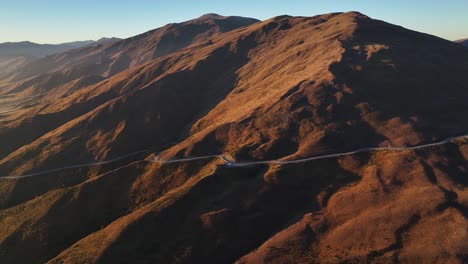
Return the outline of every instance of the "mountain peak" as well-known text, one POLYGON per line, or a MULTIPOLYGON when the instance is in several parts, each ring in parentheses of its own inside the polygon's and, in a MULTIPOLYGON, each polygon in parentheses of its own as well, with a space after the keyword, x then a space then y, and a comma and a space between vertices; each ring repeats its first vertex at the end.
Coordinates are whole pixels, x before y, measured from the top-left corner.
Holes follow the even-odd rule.
POLYGON ((215 13, 208 13, 203 15, 198 18, 199 20, 208 19, 220 19, 225 17, 215 13))

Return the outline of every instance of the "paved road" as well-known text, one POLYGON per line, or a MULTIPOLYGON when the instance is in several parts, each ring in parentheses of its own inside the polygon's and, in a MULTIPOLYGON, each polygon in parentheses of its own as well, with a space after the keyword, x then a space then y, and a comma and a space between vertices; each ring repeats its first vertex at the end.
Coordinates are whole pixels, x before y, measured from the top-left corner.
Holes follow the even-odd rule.
POLYGON ((161 159, 157 156, 151 160, 152 162, 165 164, 176 163, 191 161, 206 159, 215 158, 220 158, 224 160, 224 155, 209 155, 205 156, 201 156, 189 158, 176 159, 168 160, 163 160, 161 159))
MULTIPOLYGON (((249 166, 263 164, 289 164, 300 163, 315 160, 324 159, 343 156, 356 154, 366 152, 384 150, 391 150, 396 151, 421 149, 445 144, 456 139, 467 138, 468 134, 466 134, 461 136, 451 137, 438 142, 407 147, 373 147, 361 148, 353 151, 317 156, 294 160, 289 160, 285 161, 281 160, 254 161, 250 162, 236 162, 228 155, 224 154, 200 156, 196 157, 177 159, 163 160, 156 156, 151 160, 151 162, 163 164, 168 164, 207 159, 219 158, 229 167, 236 167, 249 166)), ((131 156, 134 156, 141 153, 149 152, 146 150, 134 152, 111 160, 106 161, 83 164, 69 166, 26 175, 14 176, 8 176, 0 177, 0 180, 9 179, 17 179, 26 178, 59 171, 99 165, 103 165, 115 162, 131 156)))
POLYGON ((19 179, 31 177, 49 173, 54 172, 71 169, 73 169, 85 167, 89 167, 99 165, 103 165, 115 162, 129 157, 134 156, 141 153, 148 152, 148 150, 141 150, 143 151, 139 151, 128 154, 120 157, 114 158, 115 159, 100 162, 96 162, 83 164, 73 165, 45 171, 25 175, 15 176, 8 176, 0 177, 0 180, 5 179, 19 179))
POLYGON ((386 150, 398 151, 409 150, 414 150, 437 146, 445 144, 454 140, 468 137, 468 134, 466 134, 461 136, 451 137, 445 139, 437 142, 407 147, 368 147, 346 152, 325 155, 321 155, 312 157, 294 160, 271 160, 263 161, 241 162, 237 162, 223 154, 203 156, 191 158, 176 159, 168 160, 161 160, 156 156, 152 161, 152 162, 164 164, 182 162, 194 160, 213 158, 218 158, 222 160, 229 167, 236 167, 249 166, 263 164, 292 164, 305 162, 310 161, 338 157, 366 152, 386 150))

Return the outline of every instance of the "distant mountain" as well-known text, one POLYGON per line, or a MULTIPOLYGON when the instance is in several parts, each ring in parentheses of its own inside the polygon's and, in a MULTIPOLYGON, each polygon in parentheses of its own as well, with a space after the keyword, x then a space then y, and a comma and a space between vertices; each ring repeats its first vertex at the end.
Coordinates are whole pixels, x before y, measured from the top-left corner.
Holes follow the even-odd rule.
POLYGON ((114 37, 110 38, 102 38, 94 42, 96 43, 94 44, 105 45, 115 42, 122 40, 122 39, 114 37))
POLYGON ((455 41, 456 42, 461 44, 465 46, 466 47, 468 47, 468 37, 467 39, 463 39, 455 41))
POLYGON ((42 44, 34 43, 29 41, 0 43, 0 74, 7 73, 12 71, 32 61, 37 58, 41 58, 52 54, 65 52, 66 51, 94 44, 99 45, 106 45, 121 40, 118 38, 102 38, 96 41, 92 40, 80 41, 58 44, 42 44))
POLYGON ((7 79, 11 81, 6 89, 0 90, 0 95, 11 92, 22 92, 26 94, 44 97, 59 97, 69 92, 113 76, 132 67, 146 63, 155 59, 178 51, 191 45, 211 45, 210 37, 256 23, 257 19, 233 16, 222 16, 215 14, 208 14, 195 19, 180 23, 172 23, 136 36, 117 41, 113 39, 101 39, 95 44, 47 56, 22 65, 9 75, 7 79), (33 79, 24 82, 28 78, 33 79), (75 84, 70 86, 71 82, 75 84))
MULTIPOLYGON (((180 23, 172 23, 136 36, 121 40, 113 43, 106 39, 102 39, 94 46, 89 45, 83 48, 49 56, 36 61, 17 71, 15 79, 26 78, 50 72, 54 72, 62 70, 78 69, 83 73, 98 75, 105 77, 109 77, 136 65, 142 64, 184 48, 192 44, 206 42, 208 38, 216 34, 222 33, 258 22, 258 20, 250 18, 238 17, 222 16, 214 14, 208 14, 195 19, 180 23)), ((203 45, 209 45, 208 42, 203 45)))
POLYGON ((70 42, 66 43, 58 44, 40 44, 28 41, 16 42, 12 42, 0 43, 0 57, 18 57, 22 56, 27 57, 43 57, 51 54, 64 52, 68 50, 78 48, 92 44, 107 44, 113 41, 120 40, 117 38, 103 38, 97 41, 91 40, 70 42))

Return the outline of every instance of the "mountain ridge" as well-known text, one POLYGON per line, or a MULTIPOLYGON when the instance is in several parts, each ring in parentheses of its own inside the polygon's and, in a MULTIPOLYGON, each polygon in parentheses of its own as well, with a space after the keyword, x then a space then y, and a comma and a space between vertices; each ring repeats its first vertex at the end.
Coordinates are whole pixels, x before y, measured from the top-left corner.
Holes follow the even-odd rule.
POLYGON ((12 57, 21 56, 42 57, 56 53, 60 53, 64 52, 68 50, 82 47, 93 44, 99 44, 103 42, 116 41, 121 39, 117 38, 112 38, 102 38, 98 40, 92 40, 78 41, 68 42, 56 44, 39 44, 34 42, 28 41, 12 42, 8 42, 0 43, 0 57, 12 57))
MULTIPOLYGON (((32 135, 29 140, 36 138, 51 128, 41 120, 34 120, 34 115, 38 114, 37 110, 48 104, 52 100, 74 93, 79 96, 78 90, 96 83, 127 69, 133 63, 139 65, 151 60, 152 55, 145 56, 149 53, 158 52, 158 43, 167 36, 179 35, 179 30, 193 32, 188 35, 187 39, 182 39, 180 46, 173 46, 175 51, 188 45, 192 41, 197 42, 197 36, 216 34, 222 31, 244 26, 245 24, 254 23, 258 20, 246 18, 240 20, 237 18, 226 17, 222 19, 217 19, 214 24, 212 19, 201 21, 189 21, 185 23, 171 24, 165 26, 113 44, 102 46, 88 47, 48 57, 30 63, 11 76, 6 76, 4 85, 6 89, 0 90, 0 95, 7 95, 13 93, 17 93, 23 96, 35 96, 33 107, 26 108, 20 119, 7 119, 5 127, 13 129, 3 130, 3 138, 11 138, 11 140, 4 140, 2 148, 5 150, 17 147, 27 142, 20 139, 18 143, 17 132, 8 133, 22 123, 24 127, 20 129, 20 134, 32 135), (43 129, 37 129, 36 122, 41 122, 43 129), (202 29, 202 31, 192 30, 194 26, 202 29), (134 49, 141 44, 143 45, 141 49, 134 49), (31 76, 45 71, 45 73, 32 77, 31 76), (103 58, 103 54, 107 54, 108 60, 103 58), (133 62, 125 58, 134 57, 133 62), (28 120, 30 122, 21 122, 21 119, 28 120), (129 55, 121 54, 128 51, 129 55), (31 134, 30 130, 37 131, 31 134), (156 50, 152 49, 156 44, 156 50), (222 27, 217 25, 221 23, 222 27)), ((61 118, 52 118, 55 127, 64 124, 69 115, 61 118), (53 120, 59 120, 58 124, 53 120)), ((159 51, 158 56, 167 51, 159 51)), ((76 113, 69 114, 76 117, 76 113)), ((84 112, 77 112, 83 115, 84 112)))
POLYGON ((102 38, 96 41, 91 40, 70 42, 57 44, 40 44, 29 41, 11 42, 0 43, 0 75, 10 73, 16 70, 38 58, 41 58, 50 55, 64 52, 70 50, 79 48, 90 45, 100 45, 110 43, 119 40, 118 38, 102 38))

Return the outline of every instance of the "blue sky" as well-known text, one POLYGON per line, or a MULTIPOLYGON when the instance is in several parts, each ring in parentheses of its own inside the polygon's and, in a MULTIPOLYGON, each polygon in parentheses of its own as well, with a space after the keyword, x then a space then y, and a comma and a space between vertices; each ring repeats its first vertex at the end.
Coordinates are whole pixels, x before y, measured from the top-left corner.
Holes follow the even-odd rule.
POLYGON ((217 13, 223 15, 238 15, 265 19, 282 14, 308 16, 325 13, 341 11, 358 11, 371 17, 383 20, 412 29, 428 33, 452 40, 463 38, 468 38, 468 0, 389 0, 284 0, 280 1, 274 0, 265 1, 261 0, 237 0, 233 1, 221 0, 174 0, 170 1, 154 0, 135 0, 131 1, 113 0, 0 0, 0 42, 28 40, 41 43, 58 43, 77 40, 97 39, 104 36, 129 37, 161 26, 168 23, 188 20, 206 13, 217 13))

